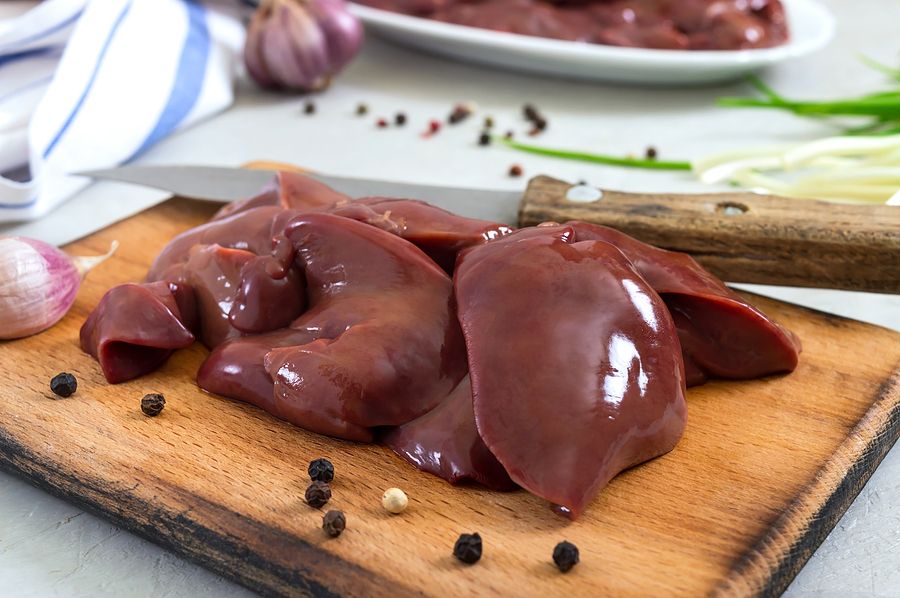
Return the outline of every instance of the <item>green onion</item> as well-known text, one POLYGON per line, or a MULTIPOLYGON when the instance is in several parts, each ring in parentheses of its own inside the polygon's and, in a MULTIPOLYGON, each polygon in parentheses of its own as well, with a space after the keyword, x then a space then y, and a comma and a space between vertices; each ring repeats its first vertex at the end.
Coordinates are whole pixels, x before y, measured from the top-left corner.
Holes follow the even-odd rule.
MULTIPOLYGON (((827 119, 837 117, 868 118, 863 125, 844 129, 846 134, 855 135, 863 134, 870 135, 895 134, 900 128, 900 89, 895 89, 863 95, 858 97, 827 101, 801 101, 785 98, 768 86, 756 76, 751 76, 747 80, 762 94, 763 98, 729 97, 718 99, 718 105, 726 107, 751 108, 765 108, 783 110, 802 116, 827 119)), ((900 69, 890 67, 862 55, 859 59, 869 66, 885 74, 895 81, 900 82, 900 69)))
POLYGON ((495 141, 502 143, 513 149, 535 154, 572 160, 589 162, 623 167, 662 170, 691 170, 691 163, 686 161, 664 161, 660 160, 613 156, 586 152, 550 148, 517 142, 500 136, 495 136, 495 141))

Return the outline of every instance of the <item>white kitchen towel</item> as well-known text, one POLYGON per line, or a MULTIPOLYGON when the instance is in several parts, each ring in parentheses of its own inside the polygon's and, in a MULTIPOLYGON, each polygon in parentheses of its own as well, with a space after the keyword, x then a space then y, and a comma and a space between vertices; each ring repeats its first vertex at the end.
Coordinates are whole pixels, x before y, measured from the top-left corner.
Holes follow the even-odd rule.
POLYGON ((32 179, 20 182, 0 177, 0 222, 31 220, 44 215, 90 183, 90 179, 69 174, 89 169, 104 168, 128 162, 170 133, 224 109, 232 103, 234 70, 244 40, 244 29, 236 12, 224 4, 179 0, 47 0, 21 16, 0 23, 0 172, 28 164, 32 179))

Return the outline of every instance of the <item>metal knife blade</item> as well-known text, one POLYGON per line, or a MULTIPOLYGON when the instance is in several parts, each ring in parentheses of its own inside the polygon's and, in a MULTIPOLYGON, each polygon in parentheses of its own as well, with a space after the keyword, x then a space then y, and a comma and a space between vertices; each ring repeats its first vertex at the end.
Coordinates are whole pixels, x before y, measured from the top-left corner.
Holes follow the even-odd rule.
MULTIPOLYGON (((147 166, 130 165, 116 168, 79 172, 77 175, 162 189, 183 197, 212 201, 227 202, 253 196, 274 177, 275 171, 211 166, 177 165, 147 166)), ((511 224, 516 224, 518 205, 523 193, 515 191, 459 188, 329 175, 318 173, 304 173, 351 197, 378 196, 419 199, 461 215, 511 224)))

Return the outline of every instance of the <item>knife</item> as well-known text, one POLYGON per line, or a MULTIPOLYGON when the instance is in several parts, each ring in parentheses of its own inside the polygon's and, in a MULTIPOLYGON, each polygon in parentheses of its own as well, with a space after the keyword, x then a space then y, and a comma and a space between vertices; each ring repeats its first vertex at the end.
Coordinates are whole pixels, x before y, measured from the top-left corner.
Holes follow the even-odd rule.
MULTIPOLYGON (((688 253, 715 274, 727 281, 896 293, 900 292, 900 207, 879 205, 873 206, 847 205, 742 192, 706 194, 634 194, 578 185, 545 176, 533 177, 524 192, 446 187, 310 173, 304 173, 352 197, 378 196, 420 199, 465 216, 524 226, 550 221, 582 220, 612 227, 659 247, 688 253)), ((86 171, 81 175, 162 189, 183 197, 214 201, 230 201, 252 196, 271 179, 276 170, 199 166, 126 166, 116 169, 86 171)))

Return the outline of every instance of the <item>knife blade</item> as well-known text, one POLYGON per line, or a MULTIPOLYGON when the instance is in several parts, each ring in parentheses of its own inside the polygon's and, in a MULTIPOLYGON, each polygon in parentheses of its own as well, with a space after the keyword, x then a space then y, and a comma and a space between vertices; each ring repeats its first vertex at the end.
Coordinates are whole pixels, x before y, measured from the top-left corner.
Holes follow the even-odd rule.
MULTIPOLYGON (((161 189, 182 197, 219 202, 228 202, 253 196, 276 175, 274 170, 191 165, 172 165, 146 166, 130 165, 116 168, 85 171, 76 174, 97 179, 114 181, 161 189)), ((512 224, 516 223, 518 205, 523 192, 483 189, 461 188, 339 176, 317 173, 303 173, 351 197, 378 196, 420 199, 442 208, 465 216, 512 224)))
MULTIPOLYGON (((546 221, 581 220, 610 226, 653 245, 690 254, 714 274, 727 281, 900 293, 900 207, 843 205, 742 192, 686 195, 625 193, 577 185, 539 175, 531 179, 525 192, 459 188, 337 176, 317 173, 304 173, 352 197, 377 196, 420 199, 461 215, 526 227, 546 221)), ((158 188, 186 197, 216 201, 230 201, 255 195, 272 177, 276 170, 199 166, 127 166, 119 168, 84 172, 85 176, 158 188)))

